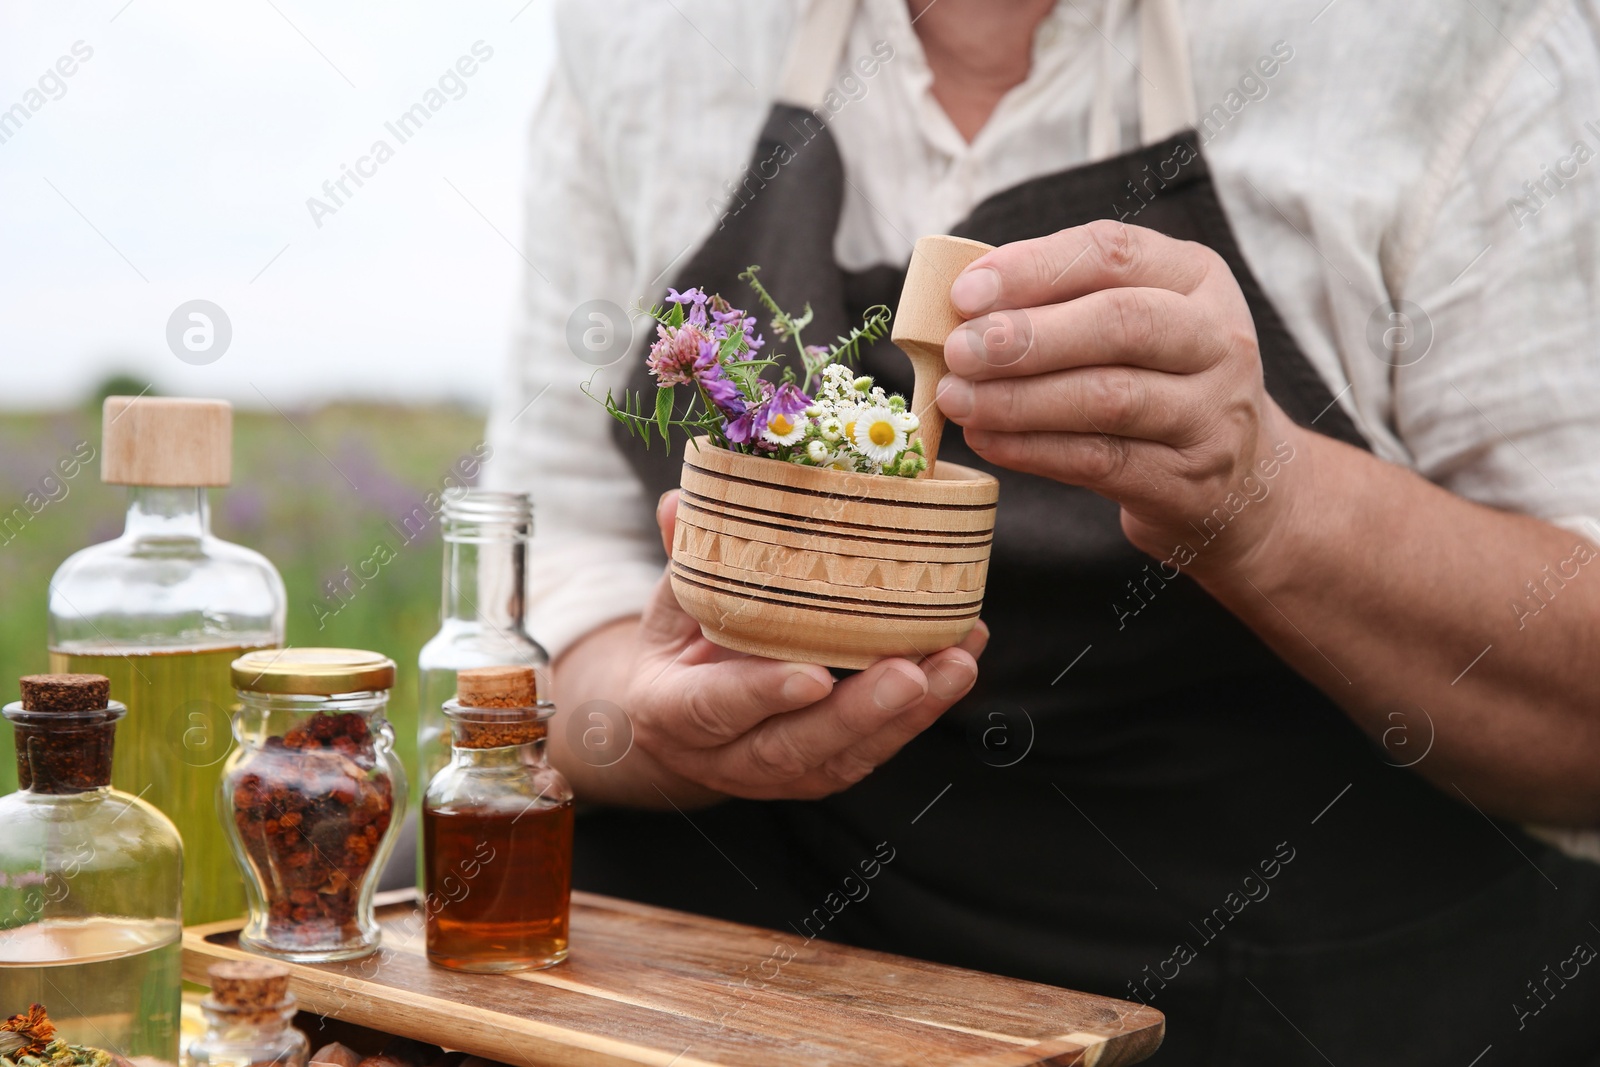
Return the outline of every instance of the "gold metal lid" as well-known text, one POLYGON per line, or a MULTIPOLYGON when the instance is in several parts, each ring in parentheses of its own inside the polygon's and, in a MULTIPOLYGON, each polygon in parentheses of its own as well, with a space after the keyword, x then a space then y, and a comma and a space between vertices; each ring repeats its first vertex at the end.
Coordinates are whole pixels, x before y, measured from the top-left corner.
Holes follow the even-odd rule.
POLYGON ((390 689, 395 683, 396 665, 390 658, 374 652, 348 649, 314 648, 267 649, 250 652, 233 661, 231 668, 232 683, 236 689, 255 692, 297 695, 330 695, 390 689))
POLYGON ((227 486, 231 478, 232 440, 232 406, 225 400, 113 395, 104 401, 101 474, 104 483, 164 487, 202 487, 227 486))

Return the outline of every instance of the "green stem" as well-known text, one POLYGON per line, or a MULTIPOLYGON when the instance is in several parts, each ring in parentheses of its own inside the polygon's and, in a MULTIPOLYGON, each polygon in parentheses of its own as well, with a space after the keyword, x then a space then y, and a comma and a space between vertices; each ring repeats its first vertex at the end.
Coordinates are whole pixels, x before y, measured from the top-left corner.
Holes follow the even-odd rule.
MULTIPOLYGON (((712 414, 719 410, 711 400, 698 378, 694 378, 695 385, 703 406, 707 414, 712 414)), ((707 434, 721 447, 728 448, 728 443, 724 434, 719 431, 712 430, 703 423, 700 425, 708 430, 707 434)))

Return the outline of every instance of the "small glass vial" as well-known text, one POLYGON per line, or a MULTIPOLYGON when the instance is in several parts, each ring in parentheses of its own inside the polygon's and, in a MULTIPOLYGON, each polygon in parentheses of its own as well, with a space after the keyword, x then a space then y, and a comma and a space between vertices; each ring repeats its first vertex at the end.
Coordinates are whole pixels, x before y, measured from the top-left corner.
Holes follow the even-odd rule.
POLYGON ((307 1037, 291 1025, 296 1012, 295 999, 288 991, 289 971, 281 965, 264 961, 241 960, 212 964, 208 969, 210 993, 200 1004, 206 1020, 205 1034, 187 1050, 191 1067, 306 1067, 310 1050, 307 1037))
POLYGON ((125 706, 109 700, 109 680, 96 674, 34 675, 21 679, 23 700, 3 708, 15 731, 20 791, 0 799, 0 1019, 39 1003, 54 1022, 60 1039, 126 1056, 177 1063, 180 1033, 182 844, 175 826, 153 805, 110 787, 115 732, 125 706))
POLYGON ((251 908, 239 942, 248 949, 301 963, 354 959, 375 951, 381 939, 372 904, 379 876, 398 834, 406 800, 405 772, 393 752, 394 734, 384 714, 396 671, 394 661, 374 652, 326 648, 295 648, 246 654, 231 665, 239 702, 232 726, 238 744, 223 773, 219 802, 247 888, 251 908))
POLYGON ((538 701, 533 668, 495 667, 462 670, 458 675, 459 696, 442 707, 453 731, 452 760, 429 784, 423 807, 426 941, 427 957, 436 964, 463 971, 504 972, 550 967, 567 958, 573 827, 573 794, 565 778, 545 761, 544 740, 553 705, 538 701))

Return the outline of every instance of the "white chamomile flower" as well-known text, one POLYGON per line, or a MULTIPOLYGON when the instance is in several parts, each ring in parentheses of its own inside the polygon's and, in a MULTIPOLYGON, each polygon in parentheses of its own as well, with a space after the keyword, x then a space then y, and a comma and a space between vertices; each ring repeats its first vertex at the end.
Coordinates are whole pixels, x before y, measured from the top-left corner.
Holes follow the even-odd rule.
POLYGON ((819 466, 826 468, 846 472, 858 472, 856 460, 848 453, 842 450, 830 455, 828 459, 819 466))
POLYGON ((824 413, 822 407, 818 404, 813 404, 806 408, 804 414, 810 418, 818 418, 824 413))
POLYGON ((800 441, 805 435, 810 424, 803 419, 779 413, 771 416, 762 435, 763 439, 772 444, 782 446, 792 445, 800 441))
POLYGON ((886 406, 875 406, 863 410, 856 415, 851 434, 852 443, 863 456, 873 463, 884 464, 891 462, 907 445, 907 431, 900 425, 900 418, 886 406))
POLYGON ((836 443, 842 438, 844 431, 842 420, 835 416, 831 416, 820 420, 819 429, 823 441, 830 443, 836 443))
POLYGON ((806 447, 806 456, 814 463, 820 466, 824 465, 831 458, 832 452, 822 440, 813 439, 806 447))
POLYGON ((896 418, 898 425, 907 435, 919 429, 920 421, 917 415, 909 411, 896 412, 896 418))

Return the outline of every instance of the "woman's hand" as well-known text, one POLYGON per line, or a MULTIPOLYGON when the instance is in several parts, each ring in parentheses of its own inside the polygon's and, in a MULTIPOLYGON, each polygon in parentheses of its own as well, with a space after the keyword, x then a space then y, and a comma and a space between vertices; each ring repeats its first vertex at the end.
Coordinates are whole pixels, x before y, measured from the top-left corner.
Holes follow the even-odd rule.
MULTIPOLYGON (((849 787, 887 760, 971 689, 988 632, 980 621, 963 645, 938 652, 918 663, 898 658, 886 659, 840 682, 820 665, 783 662, 729 651, 704 639, 698 623, 682 611, 665 575, 638 625, 636 651, 622 703, 633 724, 635 744, 666 771, 713 793, 760 799, 822 797, 849 787)), ((677 492, 663 496, 657 515, 669 551, 677 506, 677 492)))
POLYGON ((1104 221, 1001 247, 968 265, 951 287, 951 300, 968 321, 950 334, 945 353, 951 373, 941 383, 937 401, 945 415, 965 428, 965 440, 978 455, 998 465, 1087 487, 1122 505, 1124 532, 1137 547, 1161 557, 1195 536, 1193 524, 1222 506, 1237 531, 1206 550, 1207 564, 1236 559, 1261 541, 1286 511, 1284 492, 1274 504, 1233 511, 1228 498, 1242 499, 1291 458, 1302 434, 1265 392, 1253 319, 1237 283, 1222 258, 1203 245, 1171 239, 1148 229, 1104 221))

